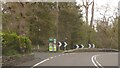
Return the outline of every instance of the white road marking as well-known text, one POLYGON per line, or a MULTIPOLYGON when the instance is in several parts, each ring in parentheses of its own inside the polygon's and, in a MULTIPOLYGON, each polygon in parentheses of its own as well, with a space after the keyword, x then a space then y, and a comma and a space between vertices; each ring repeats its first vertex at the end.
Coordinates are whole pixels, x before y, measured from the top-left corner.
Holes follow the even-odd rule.
POLYGON ((101 55, 105 55, 112 54, 118 54, 116 53, 108 53, 104 54, 100 54, 92 56, 91 61, 92 59, 93 64, 98 68, 99 68, 99 66, 102 68, 104 68, 97 60, 96 58, 101 55))
POLYGON ((50 57, 50 59, 53 59, 55 57, 50 57))
POLYGON ((32 66, 31 68, 33 68, 49 60, 51 59, 48 58, 32 66))
POLYGON ((100 55, 101 54, 92 56, 91 61, 92 59, 93 64, 98 68, 100 67, 103 68, 101 64, 96 60, 96 57, 100 55))
POLYGON ((61 56, 60 54, 59 56, 61 56))
MULTIPOLYGON (((97 61, 96 57, 100 56, 101 55, 107 55, 105 54, 100 54, 92 56, 91 61, 92 59, 92 63, 98 68, 99 68, 99 66, 103 68, 101 64, 97 61)), ((51 59, 48 58, 38 63, 37 63, 30 68, 33 68, 47 61, 50 61, 48 60, 55 58, 53 57, 58 57, 56 56, 52 57, 49 58, 51 59)), ((70 53, 68 54, 67 52, 66 55, 72 54, 78 54, 76 53, 70 53)), ((60 56, 65 55, 65 54, 61 54, 63 55, 57 55, 60 56)), ((118 53, 114 53, 112 54, 116 54, 118 53)), ((1 55, 0 58, 2 58, 1 55)), ((111 54, 110 52, 109 54, 111 54)), ((107 52, 107 54, 108 54, 108 53, 107 52)))
POLYGON ((95 60, 97 64, 101 67, 103 66, 96 60, 96 58, 98 56, 100 55, 96 55, 95 55, 95 60))
POLYGON ((93 55, 91 59, 93 64, 97 67, 97 65, 94 60, 95 55, 94 57, 93 55))
MULTIPOLYGON (((49 58, 51 59, 48 58, 38 63, 37 63, 30 68, 33 68, 47 61, 50 61, 48 60, 55 58, 53 57, 58 57, 56 56, 52 57, 49 58)), ((57 55, 60 56, 61 56, 61 55, 57 55)), ((61 54, 63 55, 65 54, 61 54)))

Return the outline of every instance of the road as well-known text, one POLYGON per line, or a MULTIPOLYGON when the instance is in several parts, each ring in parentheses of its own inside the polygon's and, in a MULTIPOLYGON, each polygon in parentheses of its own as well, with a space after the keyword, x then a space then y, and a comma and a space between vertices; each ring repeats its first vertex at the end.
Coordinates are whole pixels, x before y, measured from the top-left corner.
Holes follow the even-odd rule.
POLYGON ((47 58, 33 65, 31 68, 33 68, 37 66, 94 66, 100 68, 98 67, 109 66, 118 66, 118 53, 116 52, 83 52, 81 53, 64 53, 55 55, 47 58))

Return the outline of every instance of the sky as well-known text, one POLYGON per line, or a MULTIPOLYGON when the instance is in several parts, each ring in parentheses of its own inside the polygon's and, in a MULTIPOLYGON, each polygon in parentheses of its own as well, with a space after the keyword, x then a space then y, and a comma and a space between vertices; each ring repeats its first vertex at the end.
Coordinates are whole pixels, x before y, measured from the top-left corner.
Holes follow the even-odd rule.
MULTIPOLYGON (((106 8, 102 6, 105 6, 107 4, 109 4, 110 9, 109 10, 106 15, 107 17, 108 15, 108 17, 113 15, 114 12, 117 12, 118 4, 118 3, 120 0, 94 0, 95 2, 94 1, 95 5, 95 10, 94 19, 98 19, 102 18, 102 15, 100 15, 100 12, 103 13, 104 13, 105 9, 106 8), (98 11, 96 10, 99 10, 99 13, 98 11), (115 10, 115 8, 116 8, 116 9, 115 10)), ((77 4, 82 4, 82 0, 76 0, 77 4)), ((89 19, 90 21, 91 13, 91 7, 89 10, 89 19)), ((91 2, 93 0, 88 0, 91 2)), ((84 0, 84 1, 85 1, 86 0, 84 0)), ((85 16, 85 15, 84 14, 84 16, 85 16)))
MULTIPOLYGON (((118 3, 120 0, 94 0, 95 1, 95 14, 94 14, 94 19, 100 19, 102 16, 100 15, 100 11, 101 13, 104 13, 105 10, 104 10, 105 8, 101 7, 101 6, 105 6, 105 4, 107 4, 108 3, 110 7, 111 8, 107 14, 108 16, 112 16, 114 11, 115 12, 114 9, 118 7, 118 3), (97 10, 99 10, 99 12, 97 10)), ((77 4, 81 4, 82 3, 82 0, 76 0, 77 4)), ((91 16, 91 9, 89 9, 89 21, 91 16)), ((12 0, 8 0, 8 1, 12 1, 12 0)), ((64 0, 61 0, 61 1, 64 1, 64 0)), ((92 0, 89 0, 91 2, 92 0)), ((16 0, 14 0, 15 2, 16 0)), ((85 11, 83 11, 85 13, 85 11)), ((3 1, 3 0, 0 0, 3 1)), ((39 0, 36 1, 39 1, 39 0)), ((49 0, 52 1, 52 0, 49 0)), ((85 17, 85 14, 84 17, 85 17)), ((86 1, 84 0, 84 1, 86 1)), ((53 0, 54 1, 54 0, 53 0)), ((60 0, 59 0, 60 1, 60 0)), ((72 0, 71 0, 72 1, 72 0)), ((117 10, 116 10, 117 11, 117 10)))

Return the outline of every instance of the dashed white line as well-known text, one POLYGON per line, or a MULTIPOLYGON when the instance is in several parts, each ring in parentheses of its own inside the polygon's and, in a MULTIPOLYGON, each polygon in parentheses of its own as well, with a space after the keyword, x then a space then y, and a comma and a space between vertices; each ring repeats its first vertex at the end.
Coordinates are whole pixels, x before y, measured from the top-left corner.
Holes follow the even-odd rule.
MULTIPOLYGON (((57 56, 53 56, 55 57, 51 57, 44 60, 32 66, 31 68, 33 68, 47 61, 49 61, 49 60, 54 58, 57 57, 57 56)), ((61 54, 63 55, 57 55, 60 56, 65 55, 65 54, 61 54)), ((67 52, 66 55, 70 55, 69 54, 67 52)), ((70 53, 70 54, 74 54, 75 53, 70 53)))
POLYGON ((57 55, 60 56, 62 55, 57 55))
POLYGON ((50 59, 53 59, 55 57, 50 57, 50 59))

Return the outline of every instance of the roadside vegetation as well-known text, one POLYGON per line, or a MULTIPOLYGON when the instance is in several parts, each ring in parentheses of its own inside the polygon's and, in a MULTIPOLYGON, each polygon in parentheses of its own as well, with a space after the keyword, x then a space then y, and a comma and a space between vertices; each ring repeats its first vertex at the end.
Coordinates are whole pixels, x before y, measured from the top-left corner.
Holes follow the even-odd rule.
MULTIPOLYGON (((11 2, 3 4, 3 8, 4 8, 2 11, 3 15, 2 16, 3 24, 2 22, 3 27, 2 34, 3 41, 2 39, 3 55, 9 55, 24 54, 33 52, 31 51, 37 48, 39 44, 41 51, 47 51, 48 49, 48 39, 51 38, 57 38, 58 41, 67 41, 68 45, 67 49, 73 49, 74 45, 77 44, 82 44, 86 46, 87 48, 89 43, 94 43, 96 46, 96 48, 112 48, 117 49, 118 47, 118 23, 117 16, 113 18, 113 20, 111 22, 113 23, 109 25, 108 22, 109 24, 109 20, 103 16, 103 19, 99 19, 94 22, 95 24, 96 22, 96 26, 94 26, 93 22, 93 18, 91 18, 91 24, 89 25, 88 21, 84 21, 84 17, 82 12, 85 11, 78 5, 77 7, 76 3, 58 3, 58 7, 56 2, 52 3, 47 3, 37 2, 31 3, 25 2, 27 3, 17 2, 11 2)), ((93 3, 92 3, 93 9, 94 7, 93 3)))
POLYGON ((15 33, 2 33, 2 40, 3 38, 2 43, 2 54, 6 56, 13 56, 22 54, 26 54, 31 52, 31 48, 32 48, 30 39, 24 36, 19 36, 15 33))

